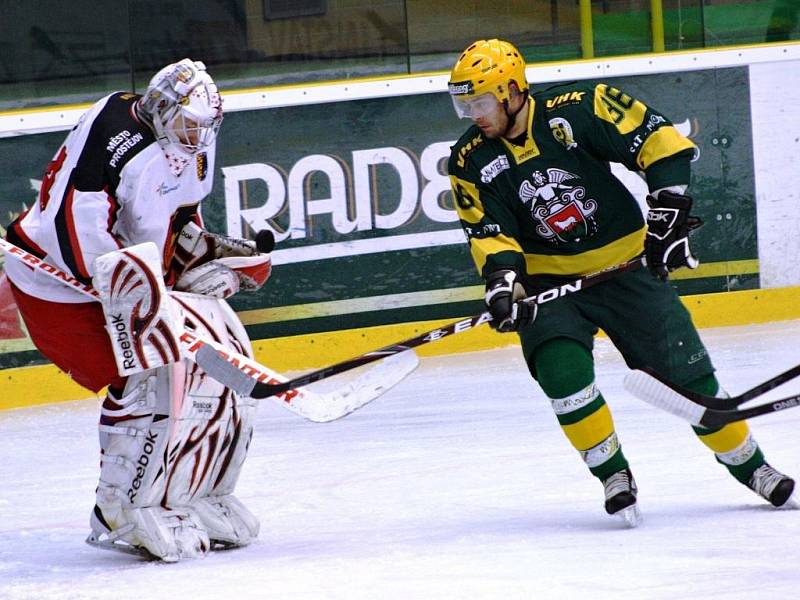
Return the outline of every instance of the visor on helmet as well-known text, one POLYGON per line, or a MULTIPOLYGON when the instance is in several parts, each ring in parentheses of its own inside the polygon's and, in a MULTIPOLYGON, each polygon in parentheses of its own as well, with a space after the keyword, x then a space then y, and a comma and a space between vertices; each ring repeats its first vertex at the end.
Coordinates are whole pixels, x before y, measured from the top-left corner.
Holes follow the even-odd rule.
POLYGON ((474 119, 483 117, 489 114, 498 107, 499 102, 495 96, 491 93, 485 93, 474 97, 464 96, 451 96, 456 113, 459 118, 465 118, 474 119))

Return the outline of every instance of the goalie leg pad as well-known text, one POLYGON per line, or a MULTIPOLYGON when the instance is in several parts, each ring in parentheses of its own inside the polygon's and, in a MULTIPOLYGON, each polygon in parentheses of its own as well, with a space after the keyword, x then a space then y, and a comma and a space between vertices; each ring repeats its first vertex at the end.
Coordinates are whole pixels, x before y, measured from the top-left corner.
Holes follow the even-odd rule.
POLYGON ((117 399, 110 392, 103 405, 99 428, 101 451, 101 473, 96 495, 96 505, 90 517, 91 534, 86 542, 99 547, 152 556, 168 562, 204 556, 211 546, 208 535, 196 514, 187 508, 176 510, 166 508, 160 504, 165 496, 168 485, 172 483, 166 462, 171 442, 172 385, 176 376, 182 376, 183 370, 168 367, 130 377, 122 397, 117 399))
POLYGON ((257 538, 260 528, 259 520, 232 494, 221 496, 209 496, 200 499, 194 507, 201 521, 208 532, 211 541, 227 546, 245 546, 257 538))
POLYGON ((171 369, 159 369, 153 372, 139 374, 129 377, 122 398, 118 399, 109 393, 102 406, 99 427, 99 438, 101 450, 101 474, 98 489, 98 503, 107 504, 114 502, 126 503, 133 506, 147 506, 158 502, 163 495, 165 483, 163 459, 168 442, 171 407, 171 369))
MULTIPOLYGON (((197 369, 188 381, 186 402, 196 408, 205 408, 211 416, 205 434, 217 440, 216 455, 205 477, 190 489, 192 498, 181 503, 191 502, 213 542, 221 542, 227 545, 246 545, 259 534, 259 521, 233 494, 251 442, 257 402, 251 398, 242 396, 226 388, 197 369)), ((234 312, 227 303, 214 298, 174 292, 171 297, 178 320, 187 330, 196 331, 204 336, 220 340, 229 347, 247 356, 253 357, 251 344, 243 326, 234 312)), ((182 477, 190 478, 196 470, 192 461, 184 461, 178 468, 187 470, 182 477)), ((175 497, 170 489, 170 498, 175 497)))
MULTIPOLYGON (((259 521, 232 495, 252 437, 255 403, 251 398, 242 398, 208 376, 196 365, 184 361, 129 377, 121 399, 109 394, 101 410, 100 439, 102 454, 100 483, 97 492, 97 505, 91 520, 93 533, 88 541, 98 546, 129 551, 144 548, 151 555, 169 561, 204 555, 213 541, 227 545, 245 545, 258 535, 259 521)), ((227 304, 215 298, 176 293, 169 296, 170 310, 184 327, 222 342, 240 352, 252 356, 252 349, 243 326, 227 304)))

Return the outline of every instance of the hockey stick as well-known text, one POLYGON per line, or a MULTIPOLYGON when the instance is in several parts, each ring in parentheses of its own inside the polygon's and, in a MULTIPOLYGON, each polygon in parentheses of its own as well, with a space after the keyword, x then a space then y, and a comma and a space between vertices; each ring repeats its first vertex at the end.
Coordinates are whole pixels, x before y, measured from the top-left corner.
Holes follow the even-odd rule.
MULTIPOLYGON (((390 345, 280 383, 256 381, 252 378, 241 377, 237 391, 254 398, 262 398, 283 393, 373 362, 443 338, 447 336, 464 332, 493 319, 489 311, 457 321, 423 333, 398 343, 390 345)), ((645 258, 640 256, 605 270, 590 274, 559 286, 551 288, 523 300, 531 304, 543 304, 607 280, 623 272, 637 269, 645 264, 645 258)), ((214 356, 213 349, 201 349, 203 363, 222 377, 232 379, 236 375, 223 356, 214 356), (216 362, 216 366, 211 365, 216 362)))
MULTIPOLYGON (((377 398, 412 372, 418 364, 418 358, 414 352, 408 352, 395 360, 374 368, 336 390, 325 393, 317 393, 306 390, 288 389, 272 395, 284 406, 296 414, 313 422, 329 422, 345 416, 377 398)), ((183 330, 178 332, 182 355, 200 366, 207 374, 227 387, 241 393, 241 380, 245 375, 249 380, 277 384, 286 381, 286 377, 247 357, 213 340, 183 330), (226 369, 221 371, 218 366, 222 356, 226 357, 225 361, 226 369), (203 357, 211 357, 210 364, 203 357)), ((95 301, 100 301, 100 295, 91 285, 86 285, 57 267, 42 260, 0 237, 0 247, 7 255, 19 260, 31 268, 85 295, 95 301)))
POLYGON ((800 405, 800 394, 743 409, 737 407, 768 392, 800 375, 800 364, 735 397, 721 398, 699 394, 670 382, 650 369, 630 372, 624 379, 624 387, 636 397, 656 407, 688 421, 692 424, 711 428, 720 427, 726 424, 795 407, 800 405))

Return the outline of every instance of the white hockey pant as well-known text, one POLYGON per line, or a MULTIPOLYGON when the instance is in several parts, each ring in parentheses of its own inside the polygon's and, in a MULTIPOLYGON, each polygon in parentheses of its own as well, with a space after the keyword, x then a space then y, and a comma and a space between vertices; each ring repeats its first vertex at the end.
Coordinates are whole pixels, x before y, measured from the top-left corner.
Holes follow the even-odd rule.
MULTIPOLYGON (((206 375, 194 364, 185 361, 129 376, 122 398, 107 397, 102 408, 99 428, 101 452, 101 473, 97 491, 97 505, 91 518, 93 532, 111 542, 144 547, 153 555, 168 561, 204 555, 214 542, 230 545, 245 545, 258 535, 259 521, 232 494, 244 462, 252 435, 255 401, 240 397, 206 375)), ((189 294, 173 294, 173 300, 185 327, 201 335, 215 338, 252 357, 252 348, 243 327, 225 301, 189 294)))

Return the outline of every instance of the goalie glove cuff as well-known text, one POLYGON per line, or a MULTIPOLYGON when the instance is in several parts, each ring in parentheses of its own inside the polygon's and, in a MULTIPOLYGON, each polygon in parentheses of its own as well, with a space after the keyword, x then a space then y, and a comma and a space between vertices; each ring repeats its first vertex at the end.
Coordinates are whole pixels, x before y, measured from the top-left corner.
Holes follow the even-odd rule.
POLYGON ((261 288, 271 275, 271 258, 269 254, 256 254, 252 256, 244 256, 221 258, 214 262, 223 264, 232 269, 236 274, 239 279, 240 289, 244 291, 252 292, 261 288))

